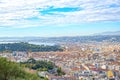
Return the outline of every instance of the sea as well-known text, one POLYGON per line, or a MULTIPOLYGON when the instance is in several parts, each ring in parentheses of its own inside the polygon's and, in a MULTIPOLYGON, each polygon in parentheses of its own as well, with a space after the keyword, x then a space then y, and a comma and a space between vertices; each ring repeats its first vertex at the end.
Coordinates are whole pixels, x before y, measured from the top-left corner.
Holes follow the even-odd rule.
MULTIPOLYGON (((31 42, 27 42, 30 44, 41 45, 47 45, 51 46, 56 45, 56 43, 52 43, 44 42, 35 42, 29 41, 31 42)), ((0 44, 5 44, 12 43, 10 44, 15 43, 19 43, 19 41, 0 41, 0 44)))

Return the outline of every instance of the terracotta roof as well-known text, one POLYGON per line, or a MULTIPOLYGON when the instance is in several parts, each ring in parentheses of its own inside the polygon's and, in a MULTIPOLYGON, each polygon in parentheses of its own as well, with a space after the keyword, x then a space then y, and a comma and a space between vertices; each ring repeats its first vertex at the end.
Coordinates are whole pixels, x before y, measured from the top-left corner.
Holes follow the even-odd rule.
POLYGON ((81 69, 79 68, 71 68, 72 71, 79 71, 81 69))

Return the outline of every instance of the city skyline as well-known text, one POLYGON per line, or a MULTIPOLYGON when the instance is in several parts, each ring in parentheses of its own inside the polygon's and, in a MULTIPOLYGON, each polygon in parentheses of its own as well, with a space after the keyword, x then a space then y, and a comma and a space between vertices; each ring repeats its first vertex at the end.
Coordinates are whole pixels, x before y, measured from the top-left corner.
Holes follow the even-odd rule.
POLYGON ((50 0, 52 1, 46 0, 39 0, 35 1, 31 0, 10 0, 12 1, 6 0, 1 0, 0 3, 0 37, 24 37, 29 36, 46 37, 50 37, 69 36, 79 36, 92 35, 97 33, 108 32, 120 31, 120 1, 118 0, 105 0, 107 1, 102 0, 98 1, 99 0, 84 0, 86 1, 80 0, 55 0, 50 0))

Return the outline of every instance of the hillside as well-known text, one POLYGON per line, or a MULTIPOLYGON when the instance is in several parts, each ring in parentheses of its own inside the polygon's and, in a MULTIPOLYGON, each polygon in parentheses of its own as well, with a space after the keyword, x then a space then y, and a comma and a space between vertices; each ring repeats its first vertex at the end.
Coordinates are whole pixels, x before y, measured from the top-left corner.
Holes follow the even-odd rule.
POLYGON ((62 43, 70 43, 83 42, 81 43, 86 42, 84 43, 88 42, 86 43, 91 42, 101 42, 106 41, 111 42, 115 41, 113 42, 120 42, 120 34, 119 35, 115 35, 116 34, 120 33, 118 32, 114 33, 114 34, 114 36, 113 33, 105 33, 103 33, 107 35, 102 35, 102 32, 101 35, 96 35, 98 34, 91 36, 75 36, 71 37, 73 36, 69 37, 68 36, 64 37, 34 37, 30 38, 26 37, 22 38, 0 38, 1 44, 3 41, 4 39, 4 42, 22 42, 20 41, 25 42, 30 42, 45 43, 53 43, 57 44, 62 43), (110 34, 111 34, 112 34, 111 36, 110 34))
POLYGON ((32 74, 27 72, 21 67, 19 63, 12 62, 7 60, 6 58, 1 58, 0 56, 0 80, 40 80, 40 79, 37 74, 32 74))
POLYGON ((97 34, 98 35, 120 35, 120 31, 117 31, 113 32, 105 32, 97 34))
POLYGON ((38 45, 30 44, 22 42, 20 43, 12 43, 4 44, 0 44, 0 52, 7 51, 26 51, 39 52, 44 52, 47 51, 45 52, 54 51, 63 51, 63 49, 58 45, 49 46, 47 45, 38 45))

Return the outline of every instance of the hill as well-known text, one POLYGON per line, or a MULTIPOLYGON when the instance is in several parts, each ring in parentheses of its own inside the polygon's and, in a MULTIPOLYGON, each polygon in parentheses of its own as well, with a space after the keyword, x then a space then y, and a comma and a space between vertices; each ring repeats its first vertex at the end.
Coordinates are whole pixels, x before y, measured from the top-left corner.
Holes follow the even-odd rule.
POLYGON ((37 74, 32 74, 27 72, 21 67, 19 63, 12 62, 7 60, 6 58, 1 58, 0 56, 0 80, 40 80, 40 79, 37 74))
POLYGON ((0 52, 7 51, 26 51, 39 52, 43 52, 56 51, 62 51, 64 50, 60 47, 62 46, 56 45, 51 46, 45 45, 38 45, 30 44, 22 42, 18 43, 12 43, 4 44, 0 44, 0 52))
POLYGON ((117 31, 113 32, 105 32, 97 34, 98 35, 120 35, 120 31, 117 31))

